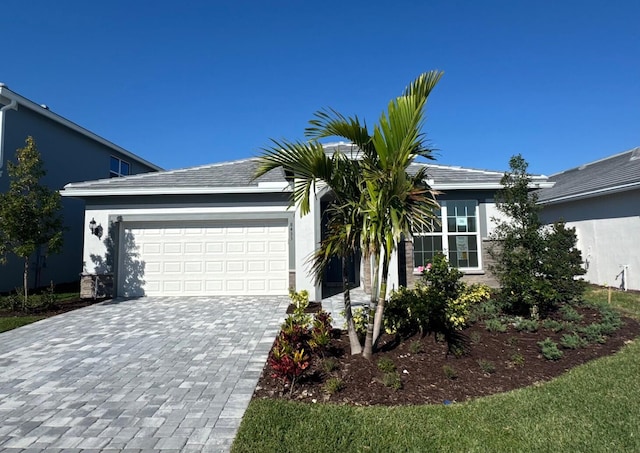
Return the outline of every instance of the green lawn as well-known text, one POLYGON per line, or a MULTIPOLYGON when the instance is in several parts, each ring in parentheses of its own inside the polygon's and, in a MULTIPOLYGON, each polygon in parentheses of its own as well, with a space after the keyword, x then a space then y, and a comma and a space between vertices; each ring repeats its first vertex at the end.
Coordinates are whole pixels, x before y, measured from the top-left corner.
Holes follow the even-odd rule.
MULTIPOLYGON (((640 452, 640 384, 640 343, 636 340, 614 356, 603 358, 574 369, 557 379, 541 385, 450 406, 378 407, 363 408, 332 405, 313 405, 284 401, 260 400, 251 402, 231 451, 238 453, 345 451, 356 452, 503 452, 512 451, 543 452, 640 452)), ((640 318, 640 298, 638 294, 613 292, 612 305, 640 318)), ((586 297, 590 300, 607 301, 607 290, 590 288, 586 297)))
MULTIPOLYGON (((10 330, 44 319, 47 316, 41 316, 25 313, 24 315, 12 316, 0 316, 0 333, 10 330)), ((78 299, 79 295, 78 293, 69 292, 65 293, 60 293, 56 295, 58 304, 64 304, 64 302, 74 301, 78 299)), ((5 306, 5 304, 0 304, 0 306, 5 306)))
POLYGON ((45 317, 39 316, 20 316, 18 317, 0 317, 0 332, 3 332, 14 329, 18 327, 38 321, 45 317))

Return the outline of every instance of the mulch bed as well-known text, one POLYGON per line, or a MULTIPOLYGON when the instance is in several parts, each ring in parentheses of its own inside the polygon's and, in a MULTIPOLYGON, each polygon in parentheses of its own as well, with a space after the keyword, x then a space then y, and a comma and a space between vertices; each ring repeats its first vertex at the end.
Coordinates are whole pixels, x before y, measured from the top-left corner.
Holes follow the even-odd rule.
MULTIPOLYGON (((462 401, 524 387, 547 381, 564 373, 572 368, 599 357, 611 355, 640 334, 640 324, 632 319, 623 317, 623 326, 608 338, 605 344, 592 344, 580 349, 564 349, 559 345, 564 354, 559 361, 546 360, 541 354, 537 343, 548 337, 559 343, 564 331, 556 333, 542 327, 535 333, 517 331, 511 324, 505 333, 488 332, 481 321, 463 331, 468 346, 465 354, 457 357, 449 351, 445 342, 436 342, 433 336, 422 337, 418 335, 398 343, 394 337, 384 335, 379 343, 380 349, 370 361, 360 355, 350 356, 349 342, 346 332, 335 330, 327 356, 338 361, 337 369, 329 373, 323 372, 320 357, 312 357, 312 362, 306 374, 296 384, 292 393, 282 381, 271 377, 268 365, 264 369, 253 398, 282 398, 310 402, 329 402, 356 405, 392 405, 437 404, 462 401), (385 356, 394 362, 402 383, 402 388, 397 391, 383 385, 383 372, 377 368, 378 361, 385 356), (322 387, 330 376, 343 380, 344 388, 332 395, 327 394, 322 387), (478 362, 482 360, 491 362, 495 368, 493 373, 484 372, 478 362), (423 352, 414 353, 416 346, 413 342, 420 342, 423 352), (450 367, 447 374, 444 367, 450 367)), ((599 321, 600 313, 588 307, 578 307, 577 311, 584 316, 579 326, 599 321)))

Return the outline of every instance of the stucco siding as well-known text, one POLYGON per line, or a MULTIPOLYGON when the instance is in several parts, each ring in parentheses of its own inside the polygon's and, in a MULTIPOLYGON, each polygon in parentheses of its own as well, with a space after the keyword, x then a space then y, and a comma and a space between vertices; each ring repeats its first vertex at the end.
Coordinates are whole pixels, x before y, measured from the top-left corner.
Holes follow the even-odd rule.
POLYGON ((619 287, 623 286, 622 275, 623 268, 627 265, 626 284, 628 289, 640 290, 640 190, 639 190, 565 203, 544 206, 542 217, 546 224, 563 218, 569 227, 575 227, 578 240, 578 247, 581 251, 587 272, 584 278, 595 284, 619 287))
MULTIPOLYGON (((133 160, 119 152, 80 133, 58 123, 20 104, 17 110, 6 111, 4 132, 2 137, 4 154, 0 184, 0 191, 4 192, 8 189, 9 181, 6 165, 7 161, 14 161, 16 150, 24 146, 26 137, 31 135, 35 140, 42 157, 47 174, 43 179, 43 183, 55 190, 61 190, 66 183, 97 179, 109 177, 110 156, 118 157, 130 163, 131 174, 155 170, 133 160)), ((61 254, 48 256, 40 275, 39 284, 46 285, 51 281, 59 283, 77 280, 81 271, 84 219, 84 202, 77 199, 63 199, 63 212, 65 229, 64 236, 64 248, 61 254)), ((8 291, 22 285, 22 265, 12 258, 7 265, 0 268, 0 291, 8 291)), ((30 279, 31 285, 35 281, 30 279)))

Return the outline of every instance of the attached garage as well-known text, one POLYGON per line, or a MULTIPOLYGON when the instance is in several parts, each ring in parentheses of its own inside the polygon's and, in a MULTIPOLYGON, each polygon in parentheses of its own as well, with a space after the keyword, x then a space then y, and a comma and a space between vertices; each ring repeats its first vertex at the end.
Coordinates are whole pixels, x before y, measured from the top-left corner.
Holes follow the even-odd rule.
POLYGON ((288 219, 268 220, 251 220, 216 222, 124 222, 121 228, 118 274, 118 295, 129 297, 143 296, 208 295, 287 295, 289 274, 288 219))

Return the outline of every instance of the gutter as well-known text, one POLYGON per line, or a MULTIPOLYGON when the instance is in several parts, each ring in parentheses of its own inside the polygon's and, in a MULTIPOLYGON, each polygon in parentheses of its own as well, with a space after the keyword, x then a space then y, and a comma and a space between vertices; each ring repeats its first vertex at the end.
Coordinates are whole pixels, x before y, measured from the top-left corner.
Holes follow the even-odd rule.
MULTIPOLYGON (((11 98, 10 103, 0 108, 0 177, 2 177, 2 171, 4 159, 4 140, 5 118, 5 112, 9 110, 17 110, 17 101, 11 98)), ((4 84, 0 84, 0 89, 4 87, 4 84)))

